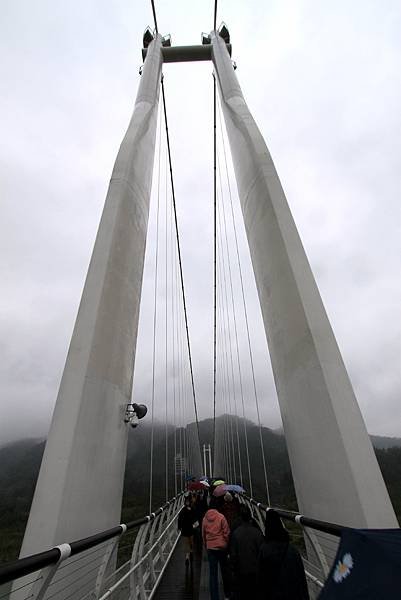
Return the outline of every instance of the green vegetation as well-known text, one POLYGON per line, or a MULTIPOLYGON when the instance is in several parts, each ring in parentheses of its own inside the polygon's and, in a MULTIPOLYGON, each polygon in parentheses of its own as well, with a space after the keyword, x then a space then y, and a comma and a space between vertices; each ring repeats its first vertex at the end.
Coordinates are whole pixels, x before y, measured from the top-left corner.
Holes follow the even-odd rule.
MULTIPOLYGON (((44 448, 44 442, 36 440, 24 440, 9 445, 0 449, 0 563, 17 558, 27 519, 44 448)), ((149 512, 148 495, 149 491, 150 427, 145 423, 130 432, 128 448, 122 512, 122 521, 126 522, 143 516, 149 512)), ((262 434, 268 465, 270 493, 272 505, 297 510, 295 494, 285 442, 283 435, 263 427, 262 434)), ((376 454, 398 518, 401 523, 401 447, 387 447, 385 442, 382 448, 376 448, 376 454)), ((165 502, 165 426, 158 425, 155 429, 154 464, 153 486, 154 494, 153 509, 165 502)), ((254 497, 266 502, 263 471, 258 428, 252 423, 248 423, 248 438, 254 497)), ((202 443, 212 442, 213 425, 212 419, 200 422, 200 432, 202 443)), ((174 477, 172 461, 169 461, 169 496, 174 495, 174 477)), ((244 487, 249 491, 249 485, 245 455, 241 459, 244 487)), ((174 450, 174 430, 169 426, 168 452, 172 457, 174 450)), ((241 448, 244 448, 243 430, 242 423, 239 432, 241 448)), ((181 432, 177 429, 176 438, 179 448, 179 438, 181 432)))
POLYGON ((401 447, 390 447, 381 449, 375 448, 376 455, 393 505, 398 521, 401 526, 401 447))

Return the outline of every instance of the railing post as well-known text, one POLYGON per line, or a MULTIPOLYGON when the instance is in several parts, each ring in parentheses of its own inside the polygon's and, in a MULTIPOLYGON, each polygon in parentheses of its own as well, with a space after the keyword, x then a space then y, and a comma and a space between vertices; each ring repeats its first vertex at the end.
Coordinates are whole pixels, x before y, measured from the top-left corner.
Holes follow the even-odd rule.
MULTIPOLYGON (((143 554, 143 550, 150 525, 150 520, 141 527, 135 541, 130 563, 130 567, 133 568, 143 554)), ((134 600, 138 597, 137 586, 139 589, 139 597, 142 600, 146 600, 146 595, 144 585, 144 578, 143 567, 141 564, 138 569, 138 575, 134 570, 131 574, 130 581, 131 598, 134 600)))
MULTIPOLYGON (((167 523, 171 523, 170 522, 175 516, 179 505, 177 496, 172 501, 169 510, 167 519, 167 523)), ((174 528, 170 528, 167 535, 167 544, 168 548, 171 548, 173 543, 174 535, 174 528)))
MULTIPOLYGON (((148 542, 150 551, 152 547, 155 535, 155 531, 158 524, 158 520, 161 515, 156 515, 150 529, 148 542)), ((151 588, 153 587, 153 583, 155 580, 155 574, 153 558, 153 551, 149 552, 148 560, 149 578, 152 584, 151 588)))
POLYGON ((114 552, 118 546, 121 536, 127 531, 127 527, 125 524, 121 524, 122 530, 120 535, 113 540, 111 540, 100 564, 95 584, 95 588, 94 593, 96 599, 100 598, 104 577, 114 552))
MULTIPOLYGON (((46 569, 42 570, 42 575, 43 579, 34 583, 31 594, 29 597, 31 597, 35 600, 42 600, 48 588, 52 581, 54 576, 58 569, 61 563, 69 557, 71 553, 71 546, 68 544, 63 544, 56 546, 60 551, 60 557, 56 564, 50 566, 46 569)), ((26 591, 25 589, 24 597, 26 597, 26 591)), ((13 599, 17 597, 13 595, 13 599)))
MULTIPOLYGON (((180 508, 180 502, 181 498, 176 497, 171 504, 167 520, 169 524, 173 518, 174 519, 176 515, 180 508)), ((167 537, 167 544, 168 550, 167 555, 174 544, 176 540, 177 535, 173 535, 176 531, 174 527, 171 527, 168 532, 167 537)))
MULTIPOLYGON (((163 567, 164 556, 166 547, 169 548, 170 536, 170 529, 167 529, 166 534, 166 535, 160 544, 159 552, 160 560, 163 567)), ((174 502, 170 502, 168 506, 165 511, 165 523, 167 528, 170 523, 170 518, 172 513, 172 509, 174 502)), ((162 528, 162 524, 160 523, 158 534, 159 535, 162 528)))
POLYGON ((306 537, 313 549, 325 579, 328 576, 330 569, 327 562, 326 557, 322 549, 317 537, 313 531, 309 528, 302 525, 301 520, 301 515, 297 515, 295 518, 295 522, 301 526, 306 537))
POLYGON ((262 532, 264 532, 265 526, 265 525, 260 509, 260 503, 254 504, 250 501, 249 504, 252 515, 256 514, 256 517, 262 532))

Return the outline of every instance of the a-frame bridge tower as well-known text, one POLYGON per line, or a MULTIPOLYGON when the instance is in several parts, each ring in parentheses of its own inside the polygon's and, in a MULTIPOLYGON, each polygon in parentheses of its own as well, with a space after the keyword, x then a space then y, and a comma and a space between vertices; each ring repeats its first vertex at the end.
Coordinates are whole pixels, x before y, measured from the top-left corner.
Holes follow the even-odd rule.
MULTIPOLYGON (((120 518, 128 430, 124 420, 125 406, 131 402, 131 396, 148 220, 158 109, 163 62, 198 60, 212 61, 227 130, 245 225, 300 511, 314 518, 360 528, 398 527, 395 516, 344 364, 271 156, 245 101, 231 61, 227 40, 214 30, 204 40, 204 45, 192 47, 164 47, 162 36, 156 31, 148 45, 133 115, 115 163, 68 354, 21 553, 25 556, 114 526, 120 518)), ((215 454, 215 468, 220 468, 219 456, 215 454)))

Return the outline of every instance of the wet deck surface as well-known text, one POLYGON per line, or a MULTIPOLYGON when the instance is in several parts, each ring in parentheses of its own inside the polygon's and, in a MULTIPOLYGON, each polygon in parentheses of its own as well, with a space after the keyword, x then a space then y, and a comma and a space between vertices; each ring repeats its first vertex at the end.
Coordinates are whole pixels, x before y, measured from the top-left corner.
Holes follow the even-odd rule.
POLYGON ((154 596, 154 600, 199 600, 199 593, 202 559, 202 550, 200 541, 195 541, 192 565, 187 568, 185 564, 185 553, 183 541, 180 539, 163 576, 154 596))

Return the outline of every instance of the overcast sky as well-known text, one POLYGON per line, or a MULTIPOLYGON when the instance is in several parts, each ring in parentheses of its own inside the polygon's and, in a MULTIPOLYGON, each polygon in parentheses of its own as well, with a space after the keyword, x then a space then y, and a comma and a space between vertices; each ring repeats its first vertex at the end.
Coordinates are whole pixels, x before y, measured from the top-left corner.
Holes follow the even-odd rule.
MULTIPOLYGON (((220 0, 218 21, 225 20, 230 30, 238 76, 247 101, 271 151, 370 433, 401 436, 400 248, 401 66, 401 5, 399 1, 250 1, 220 0)), ((129 121, 138 85, 143 29, 152 24, 150 2, 121 0, 53 1, 3 0, 0 27, 0 96, 1 107, 0 194, 0 444, 17 437, 45 434, 49 423, 115 156, 129 121)), ((196 384, 201 418, 212 416, 212 123, 211 64, 166 65, 165 75, 179 221, 181 229, 196 384)), ((281 424, 261 318, 242 223, 238 217, 241 256, 244 268, 258 391, 265 425, 275 428, 281 424)), ((151 330, 155 237, 155 196, 153 192, 134 387, 135 398, 149 403, 151 384, 151 330)), ((171 33, 174 45, 200 42, 200 33, 212 28, 213 2, 156 1, 160 33, 171 33)), ((239 321, 240 345, 249 417, 256 419, 243 319, 239 321)), ((157 407, 162 411, 164 366, 161 353, 157 365, 157 407)), ((163 284, 159 287, 159 311, 163 310, 163 284)), ((238 279, 234 279, 236 302, 239 298, 238 279)), ((162 318, 159 322, 159 347, 162 343, 162 318)), ((240 216, 235 192, 236 216, 240 216)))

